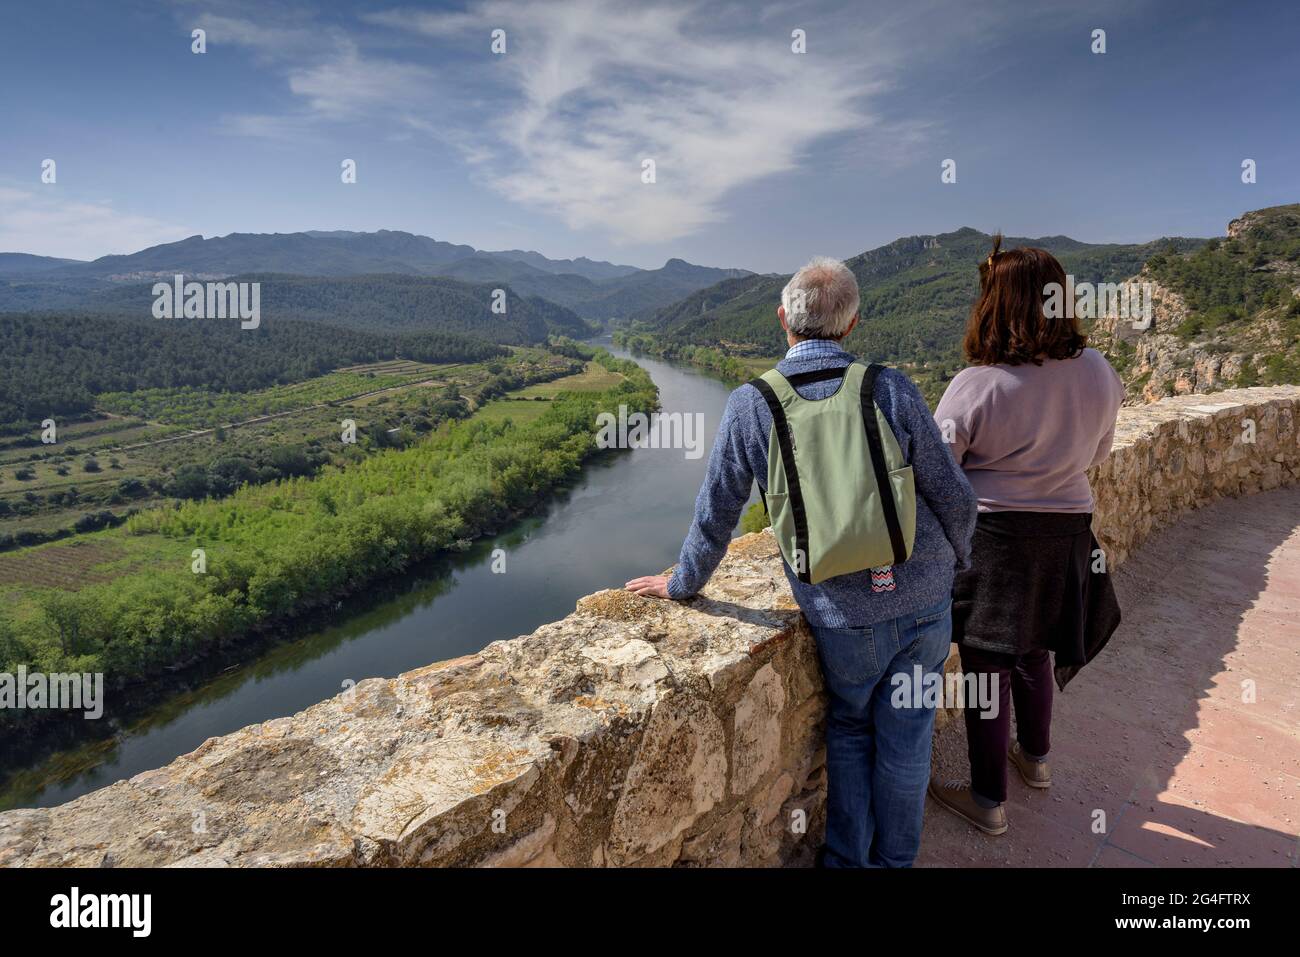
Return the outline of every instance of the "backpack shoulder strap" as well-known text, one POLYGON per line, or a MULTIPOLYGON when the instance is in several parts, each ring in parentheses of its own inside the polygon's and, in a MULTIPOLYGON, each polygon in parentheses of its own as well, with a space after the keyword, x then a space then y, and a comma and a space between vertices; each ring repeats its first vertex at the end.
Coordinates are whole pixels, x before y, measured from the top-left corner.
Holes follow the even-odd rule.
POLYGON ((895 564, 902 564, 906 559, 907 553, 881 439, 874 396, 874 390, 878 375, 884 367, 876 363, 867 364, 855 359, 866 367, 860 390, 862 415, 870 454, 885 521, 893 551, 895 564))
MULTIPOLYGON (((805 583, 811 583, 807 515, 800 485, 789 424, 783 404, 772 385, 767 381, 766 376, 773 374, 780 376, 775 370, 770 370, 764 376, 751 380, 750 384, 756 388, 765 400, 772 417, 772 428, 776 436, 787 483, 788 499, 795 527, 796 546, 803 558, 803 570, 795 569, 797 577, 805 583)), ((764 501, 766 507, 766 495, 764 501)))

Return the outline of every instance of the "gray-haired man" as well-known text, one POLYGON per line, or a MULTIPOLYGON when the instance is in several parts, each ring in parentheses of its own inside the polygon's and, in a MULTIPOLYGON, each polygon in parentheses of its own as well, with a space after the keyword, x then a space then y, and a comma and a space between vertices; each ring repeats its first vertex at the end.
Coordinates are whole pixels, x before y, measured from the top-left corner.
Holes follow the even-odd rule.
MULTIPOLYGON (((948 450, 922 397, 904 373, 887 369, 878 374, 873 394, 913 472, 917 494, 915 539, 910 557, 903 564, 836 576, 816 584, 804 583, 787 563, 785 571, 798 604, 812 627, 828 696, 826 731, 828 778, 827 834, 823 862, 828 866, 909 866, 918 851, 929 765, 934 709, 913 706, 913 694, 898 708, 895 675, 914 682, 918 667, 926 675, 940 673, 948 653, 951 633, 950 598, 956 568, 966 566, 977 506, 970 486, 948 450)), ((691 526, 672 577, 646 576, 626 583, 637 594, 681 600, 698 593, 721 561, 756 479, 766 493, 767 457, 772 419, 766 400, 752 384, 733 391, 720 424, 691 526)), ((844 376, 804 375, 846 369, 855 358, 839 345, 858 323, 859 292, 854 274, 837 260, 817 258, 800 270, 785 287, 777 313, 790 349, 776 367, 805 399, 823 399, 835 393, 844 376)), ((844 466, 870 468, 865 461, 844 466)))

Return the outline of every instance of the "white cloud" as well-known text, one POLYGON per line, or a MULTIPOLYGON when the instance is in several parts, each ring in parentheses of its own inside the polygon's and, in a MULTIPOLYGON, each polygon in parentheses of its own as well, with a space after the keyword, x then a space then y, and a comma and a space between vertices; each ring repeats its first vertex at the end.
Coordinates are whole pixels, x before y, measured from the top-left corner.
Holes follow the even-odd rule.
POLYGON ((362 56, 353 43, 344 43, 333 55, 321 62, 293 70, 289 76, 289 87, 293 93, 305 99, 311 112, 318 117, 334 120, 354 119, 372 115, 375 110, 396 111, 418 107, 436 76, 429 70, 415 65, 362 56))
POLYGON ((250 48, 269 58, 274 58, 288 52, 302 49, 319 43, 321 32, 299 23, 270 23, 263 17, 256 20, 208 13, 202 13, 193 21, 197 26, 205 30, 207 43, 215 48, 228 44, 250 48))
POLYGON ((225 44, 248 49, 258 63, 282 70, 290 93, 301 100, 301 109, 287 115, 261 114, 234 114, 223 117, 223 127, 232 133, 263 138, 293 140, 310 134, 314 125, 324 122, 346 122, 378 117, 393 118, 411 128, 428 131, 427 120, 421 116, 437 77, 435 71, 422 66, 363 53, 354 38, 338 26, 326 26, 300 18, 269 20, 263 18, 202 14, 194 21, 208 31, 208 43, 215 48, 225 44))
POLYGON ((585 0, 541 4, 525 0, 480 0, 462 11, 444 12, 401 8, 363 15, 352 29, 287 18, 266 22, 250 16, 206 17, 210 42, 238 43, 279 68, 299 106, 283 115, 245 114, 225 118, 225 128, 244 135, 295 138, 333 123, 371 124, 423 134, 451 145, 489 188, 523 206, 554 215, 572 229, 599 232, 622 244, 671 242, 727 217, 726 198, 739 188, 796 169, 838 134, 885 129, 867 108, 898 56, 873 15, 853 7, 841 12, 772 5, 762 8, 704 2, 585 0), (489 52, 490 32, 506 29, 508 52, 502 57, 489 52), (808 31, 808 53, 792 53, 790 32, 796 26, 808 31), (644 159, 656 163, 657 183, 641 183, 644 159))
POLYGON ((147 217, 121 212, 108 201, 90 201, 68 198, 59 185, 51 183, 32 190, 0 186, 0 250, 79 259, 91 259, 114 253, 129 253, 148 246, 173 241, 192 235, 194 231, 147 217))
POLYGON ((824 33, 810 41, 811 53, 793 54, 788 27, 754 30, 741 9, 665 3, 622 4, 596 0, 546 6, 510 0, 486 0, 467 12, 448 15, 400 10, 374 15, 369 20, 436 38, 471 36, 486 49, 491 28, 507 30, 508 52, 497 65, 508 74, 512 91, 504 115, 467 139, 466 154, 494 188, 514 201, 551 212, 573 229, 599 229, 621 242, 662 242, 677 239, 725 217, 724 198, 736 188, 794 168, 823 137, 865 126, 864 97, 880 86, 872 71, 881 62, 864 49, 849 57, 828 55, 834 41, 824 33), (655 159, 657 183, 641 183, 642 160, 655 159))

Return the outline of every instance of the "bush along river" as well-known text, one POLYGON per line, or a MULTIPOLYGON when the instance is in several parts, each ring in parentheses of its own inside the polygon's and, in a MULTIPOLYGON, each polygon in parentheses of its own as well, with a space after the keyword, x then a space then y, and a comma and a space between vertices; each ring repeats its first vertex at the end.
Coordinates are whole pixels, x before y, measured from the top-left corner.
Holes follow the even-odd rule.
MULTIPOLYGON (((664 428, 651 429, 644 446, 591 460, 579 478, 532 515, 458 553, 440 556, 351 599, 240 663, 211 661, 177 681, 177 690, 122 717, 68 726, 64 740, 48 741, 0 773, 0 809, 56 805, 135 774, 164 765, 207 740, 255 723, 295 713, 366 678, 392 676, 430 663, 471 653, 494 641, 516 637, 570 613, 579 597, 673 565, 690 521, 710 449, 730 387, 693 367, 630 354, 603 339, 596 342, 622 358, 632 358, 648 371, 659 390, 664 428)), ((638 439, 636 421, 611 421, 610 433, 638 439)))

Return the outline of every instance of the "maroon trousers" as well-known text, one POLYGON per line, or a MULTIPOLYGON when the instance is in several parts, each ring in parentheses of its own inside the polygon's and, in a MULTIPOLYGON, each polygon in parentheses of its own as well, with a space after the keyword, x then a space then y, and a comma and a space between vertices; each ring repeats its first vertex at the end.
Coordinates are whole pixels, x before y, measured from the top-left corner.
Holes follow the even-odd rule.
POLYGON ((1050 653, 1044 649, 1037 649, 1018 656, 980 650, 963 644, 959 648, 963 673, 978 675, 976 688, 990 688, 997 703, 996 717, 984 717, 979 701, 967 699, 964 713, 973 791, 986 799, 1001 802, 1006 800, 1008 756, 1010 741, 1011 704, 1014 699, 1018 740, 1024 752, 1044 758, 1050 750, 1050 730, 1054 679, 1050 653))

